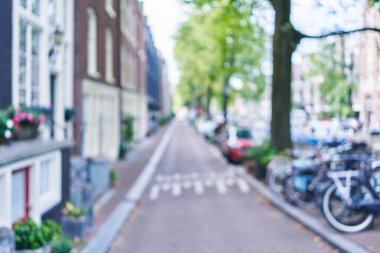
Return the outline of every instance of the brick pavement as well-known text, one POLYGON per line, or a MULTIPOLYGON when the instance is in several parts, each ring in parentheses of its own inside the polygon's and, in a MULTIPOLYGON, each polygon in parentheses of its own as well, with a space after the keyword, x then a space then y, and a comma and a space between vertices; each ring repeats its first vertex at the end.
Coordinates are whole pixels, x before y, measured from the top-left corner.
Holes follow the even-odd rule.
POLYGON ((238 177, 229 175, 231 170, 210 153, 206 143, 185 123, 180 123, 168 148, 158 167, 157 173, 140 204, 124 226, 118 237, 114 242, 110 252, 115 253, 121 252, 146 253, 232 253, 257 252, 261 253, 270 252, 293 253, 302 252, 335 252, 332 248, 320 238, 272 206, 267 201, 251 190, 245 192, 244 187, 238 185, 238 177), (154 187, 167 179, 167 188, 163 186, 158 194, 152 194, 154 187), (196 191, 195 182, 201 183, 204 191, 196 191), (189 181, 194 183, 189 189, 185 184, 189 181), (232 177, 234 183, 230 187, 228 182, 232 177), (212 183, 207 187, 208 181, 212 183))

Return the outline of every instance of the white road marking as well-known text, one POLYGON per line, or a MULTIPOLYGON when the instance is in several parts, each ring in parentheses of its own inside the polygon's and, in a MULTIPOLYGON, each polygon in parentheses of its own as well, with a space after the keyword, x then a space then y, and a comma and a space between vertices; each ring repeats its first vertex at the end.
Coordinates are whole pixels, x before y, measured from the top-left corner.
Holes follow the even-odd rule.
POLYGON ((157 186, 156 184, 152 186, 149 197, 150 197, 151 200, 156 200, 158 197, 160 192, 160 188, 158 184, 157 186))
POLYGON ((244 179, 240 178, 238 179, 237 180, 237 184, 240 189, 242 193, 246 193, 249 192, 250 189, 248 184, 244 179))
POLYGON ((176 183, 173 184, 172 189, 172 195, 175 197, 177 197, 181 195, 181 184, 176 182, 176 183))
POLYGON ((228 191, 227 190, 226 186, 223 181, 219 180, 216 183, 216 187, 218 192, 220 193, 218 194, 224 194, 228 191))
POLYGON ((200 195, 204 193, 204 188, 202 182, 200 180, 196 180, 194 183, 194 189, 196 194, 200 195))

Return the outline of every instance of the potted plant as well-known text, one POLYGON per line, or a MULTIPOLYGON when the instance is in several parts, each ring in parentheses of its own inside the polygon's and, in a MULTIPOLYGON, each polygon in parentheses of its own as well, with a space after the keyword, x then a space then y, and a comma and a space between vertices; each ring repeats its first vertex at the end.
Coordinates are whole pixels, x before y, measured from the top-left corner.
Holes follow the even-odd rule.
POLYGON ((17 109, 10 112, 10 116, 12 116, 13 120, 16 130, 15 135, 15 139, 20 140, 24 140, 33 139, 38 136, 38 129, 40 125, 44 123, 46 119, 45 114, 41 113, 41 110, 37 110, 32 108, 28 108, 24 106, 17 109))
POLYGON ((13 228, 15 236, 16 249, 16 253, 51 253, 51 246, 54 241, 61 236, 61 227, 56 223, 52 221, 44 221, 39 227, 33 220, 29 219, 27 220, 18 222, 13 228))
POLYGON ((51 253, 69 253, 73 251, 74 245, 73 241, 69 238, 65 237, 60 237, 59 239, 54 242, 52 246, 52 250, 51 253))
POLYGON ((77 113, 77 111, 73 108, 65 108, 64 115, 65 122, 69 122, 75 120, 77 113))
POLYGON ((115 169, 111 169, 113 170, 110 170, 110 179, 111 185, 112 187, 116 187, 116 183, 118 179, 118 174, 116 170, 115 169))
POLYGON ((63 211, 63 215, 61 220, 63 233, 67 236, 73 238, 78 237, 82 239, 84 238, 87 226, 87 209, 82 207, 77 207, 71 203, 70 202, 66 202, 63 211))
POLYGON ((127 114, 128 115, 124 115, 122 122, 122 138, 120 147, 119 152, 119 160, 124 159, 131 147, 131 144, 134 138, 134 117, 127 114))
POLYGON ((14 125, 13 121, 8 115, 6 111, 0 111, 0 146, 3 145, 8 144, 13 136, 15 128, 14 125))
POLYGON ((260 179, 264 179, 266 176, 267 169, 266 167, 276 154, 276 150, 272 147, 271 143, 268 139, 260 145, 256 147, 252 147, 247 149, 245 155, 246 165, 247 171, 254 174, 254 176, 260 179))

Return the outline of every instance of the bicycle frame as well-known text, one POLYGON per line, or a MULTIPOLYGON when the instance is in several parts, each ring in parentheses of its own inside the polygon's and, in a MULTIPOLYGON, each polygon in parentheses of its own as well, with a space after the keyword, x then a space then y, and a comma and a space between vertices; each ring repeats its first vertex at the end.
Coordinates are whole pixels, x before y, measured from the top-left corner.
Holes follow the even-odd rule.
POLYGON ((380 214, 380 200, 378 195, 376 191, 370 183, 368 179, 359 171, 355 170, 350 170, 348 171, 344 171, 328 172, 328 177, 332 179, 337 188, 338 192, 340 193, 345 204, 351 209, 357 209, 355 210, 364 209, 375 214, 380 214), (353 203, 351 196, 351 188, 353 180, 359 181, 359 183, 365 185, 369 189, 371 196, 372 194, 373 199, 369 200, 362 200, 358 203, 353 203))

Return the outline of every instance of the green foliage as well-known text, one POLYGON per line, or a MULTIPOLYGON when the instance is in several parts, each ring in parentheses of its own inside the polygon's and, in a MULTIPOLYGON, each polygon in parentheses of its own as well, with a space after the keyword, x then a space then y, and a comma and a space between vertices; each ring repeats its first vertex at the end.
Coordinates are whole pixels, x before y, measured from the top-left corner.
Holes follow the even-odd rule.
POLYGON ((84 217, 87 213, 87 209, 83 207, 78 207, 74 206, 71 202, 66 202, 63 210, 63 214, 68 217, 71 217, 77 219, 84 217))
POLYGON ((65 237, 61 237, 53 243, 52 249, 51 253, 70 253, 74 247, 73 243, 70 239, 65 237))
POLYGON ((119 178, 118 175, 117 171, 114 169, 113 168, 110 172, 110 178, 111 184, 114 184, 118 179, 119 178))
POLYGON ((247 99, 258 99, 265 89, 265 79, 262 69, 262 63, 266 54, 265 43, 268 36, 253 15, 252 11, 255 1, 227 1, 221 0, 209 1, 195 0, 186 2, 194 5, 187 21, 182 24, 176 35, 175 53, 181 73, 181 78, 178 86, 178 90, 184 105, 200 106, 207 109, 209 100, 214 100, 221 105, 227 84, 229 92, 228 97, 241 96, 247 99), (244 85, 243 90, 234 90, 229 83, 231 77, 235 77, 243 81, 244 85))
POLYGON ((310 60, 311 68, 308 75, 311 80, 315 77, 319 76, 323 76, 323 80, 319 87, 321 94, 324 98, 330 107, 330 115, 337 117, 346 117, 352 114, 352 109, 350 105, 351 94, 355 88, 355 84, 348 77, 346 73, 344 54, 337 51, 336 43, 331 43, 329 44, 324 44, 322 48, 319 52, 310 55, 310 60))
POLYGON ((265 165, 269 164, 276 154, 276 151, 269 140, 265 140, 262 144, 256 147, 251 147, 246 150, 245 156, 246 160, 251 160, 255 161, 260 164, 265 165))
POLYGON ((76 109, 74 108, 65 108, 64 115, 65 122, 69 122, 75 120, 77 113, 76 109))
POLYGON ((127 148, 125 144, 120 144, 119 148, 119 152, 118 155, 119 160, 124 159, 127 153, 127 148))
POLYGON ((130 142, 133 140, 134 136, 134 117, 129 115, 125 115, 123 118, 122 123, 123 135, 123 139, 128 142, 130 142))
POLYGON ((9 114, 9 110, 1 110, 0 113, 0 144, 8 142, 12 137, 14 133, 15 129, 14 123, 12 118, 11 118, 9 114))
POLYGON ((62 235, 61 227, 56 223, 52 221, 45 221, 39 227, 34 221, 30 220, 18 222, 14 227, 14 231, 16 244, 16 249, 19 250, 28 250, 28 249, 32 250, 42 248, 46 246, 51 243, 62 235))

